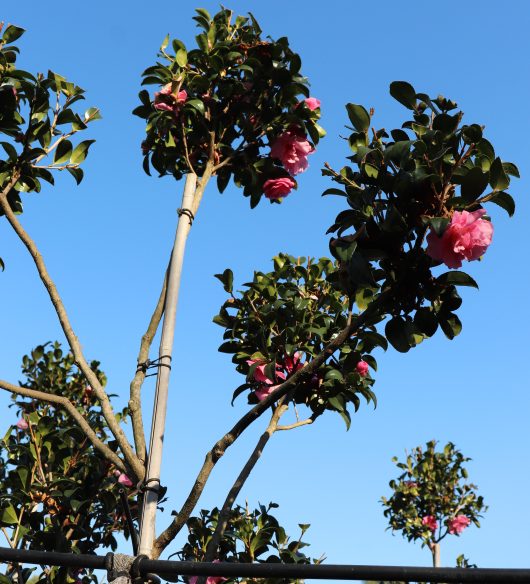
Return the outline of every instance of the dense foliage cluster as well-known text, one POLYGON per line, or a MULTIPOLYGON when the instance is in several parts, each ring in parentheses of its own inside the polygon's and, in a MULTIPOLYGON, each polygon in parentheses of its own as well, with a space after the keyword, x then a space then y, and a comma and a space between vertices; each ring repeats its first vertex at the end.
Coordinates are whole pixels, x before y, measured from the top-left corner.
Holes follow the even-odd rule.
MULTIPOLYGON (((237 370, 247 376, 247 382, 235 389, 234 398, 249 389, 249 403, 256 403, 261 398, 262 384, 271 379, 270 388, 296 371, 324 348, 348 323, 351 300, 329 282, 338 267, 326 257, 317 261, 280 254, 273 259, 274 270, 268 273, 256 272, 252 281, 245 285, 246 290, 237 295, 233 293, 233 276, 230 270, 218 275, 230 297, 223 305, 213 321, 225 328, 224 336, 225 342, 219 347, 220 351, 232 354, 237 370)), ((374 382, 366 369, 357 370, 360 362, 367 363, 375 370, 378 365, 370 352, 379 345, 386 349, 387 343, 384 337, 377 333, 373 325, 368 324, 341 346, 339 352, 313 374, 297 385, 293 398, 295 403, 308 405, 314 420, 327 409, 338 411, 349 427, 350 417, 347 407, 350 402, 358 410, 361 395, 369 402, 376 399, 371 389, 374 382)))
MULTIPOLYGON (((0 526, 10 533, 10 545, 24 549, 82 553, 94 553, 102 547, 116 549, 115 531, 123 531, 128 536, 123 507, 120 501, 118 483, 112 465, 96 451, 84 433, 63 409, 36 400, 18 399, 14 396, 12 405, 17 409, 19 420, 11 425, 0 443, 0 526)), ((109 437, 105 422, 101 414, 98 401, 75 365, 71 354, 64 354, 59 343, 37 347, 23 359, 24 387, 71 398, 99 438, 116 451, 116 443, 109 437)), ((66 578, 66 568, 54 568, 51 572, 39 574, 42 579, 66 578)), ((101 382, 106 382, 105 377, 94 360, 91 365, 101 382)), ((80 578, 84 572, 70 572, 70 576, 80 578)), ((131 506, 135 511, 136 503, 131 498, 131 506)), ((124 410, 119 414, 121 419, 127 414, 124 410)))
MULTIPOLYGON (((278 508, 277 504, 271 503, 267 506, 261 505, 253 511, 237 505, 231 512, 229 523, 219 548, 219 556, 217 561, 246 563, 253 562, 261 563, 265 562, 295 564, 318 563, 322 560, 312 560, 300 550, 309 545, 301 540, 310 525, 300 524, 301 533, 298 539, 291 540, 276 518, 271 513, 271 509, 278 508)), ((213 509, 212 511, 202 510, 199 516, 190 518, 187 523, 189 532, 188 539, 178 556, 183 560, 201 561, 217 524, 219 509, 213 509)), ((299 581, 276 578, 258 579, 264 584, 283 584, 299 581)), ((210 576, 207 584, 215 584, 226 579, 220 577, 215 580, 210 576)), ((197 578, 188 578, 189 584, 194 584, 197 578)))
POLYGON ((388 499, 383 496, 382 501, 385 508, 384 514, 388 518, 390 528, 394 531, 399 531, 410 541, 418 541, 427 546, 438 543, 448 535, 458 535, 473 522, 479 528, 481 513, 486 510, 482 496, 476 494, 476 485, 466 482, 469 474, 463 465, 471 459, 464 456, 452 443, 448 443, 441 451, 436 451, 436 441, 429 441, 424 449, 420 447, 415 448, 407 456, 405 462, 399 462, 397 458, 392 459, 401 472, 398 478, 389 482, 393 493, 388 499))
POLYGON ((257 204, 264 192, 272 201, 285 196, 297 184, 292 176, 306 169, 306 159, 325 131, 316 123, 321 114, 318 101, 309 97, 308 81, 301 73, 301 58, 290 49, 287 38, 262 40, 260 27, 253 16, 236 18, 232 23, 232 11, 223 9, 212 18, 205 9, 198 9, 195 19, 201 31, 196 38, 198 47, 188 51, 180 40, 171 41, 172 52, 168 52, 169 37, 162 44, 159 56, 161 60, 144 72, 143 84, 153 84, 160 87, 153 97, 144 89, 140 94, 141 105, 133 113, 147 120, 146 138, 142 145, 144 156, 144 169, 149 173, 150 165, 161 175, 171 174, 178 179, 185 173, 194 172, 200 177, 207 171, 207 165, 216 170, 218 190, 222 193, 232 177, 236 184, 243 187, 245 196, 250 196, 252 207, 257 204))
POLYGON ((353 131, 348 139, 355 167, 345 166, 339 173, 328 167, 323 172, 342 188, 329 188, 325 193, 344 197, 348 208, 338 215, 328 232, 338 234, 331 240, 330 251, 340 261, 342 268, 339 284, 350 297, 364 290, 371 294, 388 289, 393 290, 392 301, 387 306, 389 318, 385 326, 385 335, 397 351, 405 352, 436 332, 439 326, 450 340, 461 332, 461 322, 455 312, 462 303, 455 286, 476 286, 475 281, 465 273, 456 271, 435 275, 432 271, 443 263, 451 267, 459 266, 462 259, 479 259, 491 241, 492 229, 482 207, 489 202, 496 203, 512 214, 514 210, 513 198, 506 192, 511 176, 519 176, 517 168, 511 163, 501 161, 490 142, 483 135, 483 126, 462 124, 463 113, 456 110, 456 103, 440 96, 435 99, 416 91, 407 82, 393 82, 390 87, 390 93, 412 113, 412 119, 406 120, 401 127, 390 131, 371 129, 373 115, 360 105, 348 104, 347 109, 353 131))

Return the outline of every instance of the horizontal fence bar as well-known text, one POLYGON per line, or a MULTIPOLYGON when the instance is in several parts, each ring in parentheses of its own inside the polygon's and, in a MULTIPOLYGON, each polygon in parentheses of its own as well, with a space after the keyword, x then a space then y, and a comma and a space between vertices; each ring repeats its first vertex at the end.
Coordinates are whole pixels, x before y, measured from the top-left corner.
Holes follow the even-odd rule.
MULTIPOLYGON (((162 576, 221 576, 229 578, 241 577, 254 578, 290 578, 294 579, 363 580, 444 583, 448 584, 457 583, 506 583, 530 583, 530 569, 439 568, 400 566, 340 565, 321 564, 317 565, 305 565, 270 563, 233 563, 229 562, 211 563, 179 561, 153 560, 143 558, 137 563, 140 574, 154 573, 162 576)), ((106 569, 109 556, 101 556, 0 548, 0 562, 11 562, 95 569, 106 569)))

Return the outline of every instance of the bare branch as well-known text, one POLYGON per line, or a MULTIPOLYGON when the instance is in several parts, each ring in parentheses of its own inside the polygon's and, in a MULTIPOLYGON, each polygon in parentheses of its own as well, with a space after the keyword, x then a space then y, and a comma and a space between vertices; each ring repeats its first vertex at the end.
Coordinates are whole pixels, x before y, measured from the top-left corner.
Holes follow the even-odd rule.
MULTIPOLYGON (((143 479, 145 472, 144 467, 133 451, 120 425, 117 420, 109 399, 103 387, 85 359, 78 339, 73 330, 62 300, 53 281, 50 276, 44 262, 43 258, 34 242, 23 228, 13 212, 7 200, 7 186, 0 195, 0 205, 8 221, 28 250, 34 261, 41 279, 48 293, 77 365, 87 380, 101 404, 102 413, 110 430, 117 441, 127 463, 138 479, 143 479)), ((13 186, 18 178, 15 174, 9 184, 13 186)))
MULTIPOLYGON (((204 559, 205 562, 213 561, 217 556, 217 549, 227 527, 232 507, 243 486, 259 459, 266 445, 277 428, 279 420, 288 408, 287 400, 284 396, 279 402, 274 411, 270 421, 265 431, 260 438, 252 453, 234 483, 227 496, 220 512, 216 528, 208 544, 204 559)), ((198 584, 202 584, 200 578, 198 584)))
POLYGON ((104 457, 115 465, 119 469, 124 472, 127 470, 122 460, 106 444, 101 441, 83 416, 77 409, 72 402, 65 397, 56 395, 41 391, 22 387, 14 385, 4 380, 0 380, 0 388, 12 393, 40 401, 55 404, 65 409, 68 413, 76 422, 97 450, 99 450, 104 457))
POLYGON ((271 406, 288 393, 291 387, 296 385, 303 378, 308 377, 322 365, 331 354, 339 347, 358 329, 365 325, 391 297, 390 290, 381 294, 378 298, 371 302, 367 309, 355 318, 350 325, 345 327, 323 350, 302 368, 296 372, 250 410, 235 424, 231 430, 218 440, 207 454, 193 486, 181 509, 176 515, 172 522, 158 537, 155 541, 152 554, 152 559, 157 559, 162 552, 177 535, 191 515, 203 491, 207 481, 215 465, 218 461, 243 432, 271 406))
POLYGON ((147 452, 141 404, 141 388, 144 382, 147 372, 146 368, 140 366, 147 361, 152 343, 163 314, 167 285, 167 269, 166 271, 162 288, 157 304, 153 313, 146 331, 142 337, 137 361, 138 365, 136 373, 130 385, 130 391, 129 408, 133 431, 136 453, 143 465, 147 458, 147 452))
POLYGON ((295 429, 303 426, 312 424, 314 422, 314 418, 310 417, 312 418, 305 419, 289 425, 279 425, 276 427, 276 431, 285 431, 295 429))

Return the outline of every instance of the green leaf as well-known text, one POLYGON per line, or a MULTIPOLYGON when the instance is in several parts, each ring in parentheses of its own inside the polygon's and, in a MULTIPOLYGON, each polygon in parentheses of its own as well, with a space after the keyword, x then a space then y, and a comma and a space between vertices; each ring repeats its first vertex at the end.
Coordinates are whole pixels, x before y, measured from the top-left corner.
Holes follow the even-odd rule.
POLYGON ((15 41, 23 35, 25 31, 25 29, 12 25, 8 25, 5 30, 2 37, 2 40, 6 45, 15 41))
POLYGON ((73 176, 75 180, 77 185, 79 185, 83 178, 84 174, 83 170, 80 168, 73 168, 67 167, 67 171, 73 176))
POLYGON ((478 285, 476 281, 470 276, 467 273, 455 270, 444 273, 438 277, 436 281, 442 284, 458 286, 464 286, 473 287, 478 289, 478 285))
POLYGON ((502 165, 504 170, 507 175, 510 175, 516 177, 516 178, 520 178, 520 174, 518 169, 516 165, 510 162, 503 162, 502 165))
POLYGON ((427 336, 430 337, 434 335, 438 327, 438 321, 433 311, 426 307, 424 307, 417 310, 414 319, 414 323, 419 330, 427 336))
POLYGON ((484 192, 488 184, 488 173, 484 173, 479 167, 474 167, 461 177, 461 195, 467 200, 474 200, 484 192))
POLYGON ((442 329, 447 338, 451 340, 455 338, 461 332, 462 328, 461 322, 456 314, 450 313, 448 316, 440 315, 439 322, 442 329))
POLYGON ((402 318, 398 316, 393 318, 386 323, 385 330, 385 334, 388 340, 397 351, 404 353, 408 352, 411 348, 409 340, 409 327, 406 321, 402 318))
POLYGON ((515 202, 513 198, 507 192, 502 191, 494 194, 489 198, 489 201, 493 202, 507 211, 510 217, 514 215, 515 209, 515 202))
POLYGON ((181 48, 177 52, 175 56, 175 59, 178 65, 183 68, 187 65, 188 61, 187 51, 186 50, 181 48))
POLYGON ((346 106, 347 112, 350 120, 355 129, 360 132, 367 132, 370 126, 370 115, 363 106, 351 103, 348 103, 346 106))
POLYGON ((91 144, 95 142, 95 140, 85 140, 77 145, 73 151, 69 161, 73 164, 78 164, 84 161, 88 153, 89 147, 90 149, 91 144))
POLYGON ((490 169, 490 184, 494 190, 502 191, 509 187, 510 180, 504 169, 502 162, 498 156, 493 162, 490 169))
POLYGON ((68 140, 62 140, 58 145, 55 151, 54 160, 54 164, 61 164, 67 161, 70 157, 72 153, 73 148, 71 142, 68 140))
POLYGON ((197 99, 192 99, 186 102, 186 106, 191 107, 196 110, 204 116, 205 110, 204 104, 201 100, 197 99))
POLYGON ((222 274, 215 274, 214 278, 215 277, 220 280, 223 285, 223 287, 226 292, 231 294, 233 290, 233 272, 229 269, 225 269, 222 274))
POLYGON ((0 511, 0 523, 9 525, 13 525, 18 523, 18 517, 16 512, 13 506, 11 505, 0 511))
POLYGON ((403 81, 395 81, 390 84, 390 92, 391 96, 407 108, 413 110, 416 106, 416 93, 412 85, 407 82, 403 81))

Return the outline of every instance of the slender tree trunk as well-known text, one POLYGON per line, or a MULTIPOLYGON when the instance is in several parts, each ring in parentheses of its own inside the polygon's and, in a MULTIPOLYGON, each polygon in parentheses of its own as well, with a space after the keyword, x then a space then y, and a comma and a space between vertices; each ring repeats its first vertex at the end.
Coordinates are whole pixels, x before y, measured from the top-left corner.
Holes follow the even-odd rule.
MULTIPOLYGON (((171 362, 178 298, 185 247, 192 220, 188 215, 181 213, 179 217, 169 269, 162 331, 159 352, 159 365, 156 388, 152 422, 147 471, 146 475, 147 487, 157 488, 159 484, 167 404, 168 389, 171 367, 171 362)), ((155 525, 158 497, 158 493, 154 490, 146 490, 143 499, 143 505, 141 517, 139 554, 144 554, 151 557, 152 549, 155 536, 155 525)), ((190 172, 186 178, 182 202, 182 210, 192 210, 197 180, 197 176, 190 172)))
POLYGON ((433 561, 433 568, 437 568, 441 566, 440 555, 440 544, 438 543, 432 543, 430 547, 432 555, 433 561))

